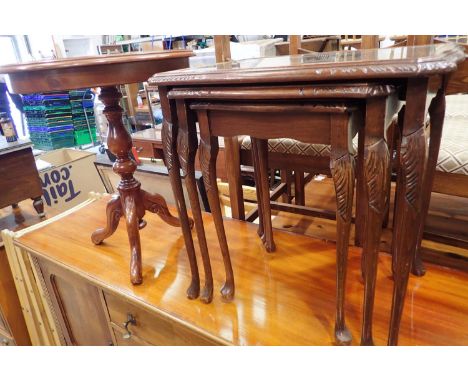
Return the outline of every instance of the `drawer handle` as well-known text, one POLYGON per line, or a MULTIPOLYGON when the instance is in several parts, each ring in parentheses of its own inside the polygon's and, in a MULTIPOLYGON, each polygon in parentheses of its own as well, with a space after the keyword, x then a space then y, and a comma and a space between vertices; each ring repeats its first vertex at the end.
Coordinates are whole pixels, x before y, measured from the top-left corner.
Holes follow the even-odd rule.
POLYGON ((129 325, 136 325, 137 323, 135 317, 130 313, 128 313, 127 316, 127 321, 123 324, 126 332, 123 335, 123 339, 130 339, 132 335, 132 334, 129 329, 129 325))

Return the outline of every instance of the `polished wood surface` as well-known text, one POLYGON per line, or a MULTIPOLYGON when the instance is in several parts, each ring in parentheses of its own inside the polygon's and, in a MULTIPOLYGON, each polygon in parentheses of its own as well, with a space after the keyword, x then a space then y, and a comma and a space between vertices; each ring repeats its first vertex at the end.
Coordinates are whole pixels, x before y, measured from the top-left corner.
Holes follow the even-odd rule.
MULTIPOLYGON (((331 345, 333 341, 333 329, 335 302, 335 246, 324 241, 280 231, 275 232, 276 242, 281 244, 274 255, 267 254, 256 238, 256 225, 233 220, 225 220, 227 234, 230 242, 234 270, 238 280, 235 300, 226 304, 216 294, 212 304, 207 305, 197 300, 188 302, 184 297, 186 286, 190 279, 190 272, 180 229, 162 224, 153 214, 147 217, 152 230, 142 230, 142 248, 148 255, 143 258, 143 274, 145 283, 134 287, 127 281, 128 245, 124 227, 119 227, 113 237, 100 247, 90 246, 88 239, 93 225, 105 223, 101 212, 105 205, 106 200, 97 202, 59 221, 17 240, 18 245, 34 250, 38 257, 51 261, 110 292, 115 293, 152 311, 157 312, 201 332, 213 336, 219 342, 249 345, 331 345)), ((468 345, 468 330, 466 323, 468 316, 468 276, 464 273, 429 265, 430 272, 423 278, 410 278, 408 296, 400 332, 400 345, 468 345)), ((391 265, 388 256, 380 255, 374 322, 374 337, 376 345, 384 345, 386 341, 393 283, 391 279, 391 265)), ((348 328, 359 339, 363 287, 360 274, 360 250, 351 246, 349 253, 349 267, 347 291, 348 301, 346 308, 348 328)), ((212 257, 213 275, 216 289, 223 283, 222 260, 217 248, 216 233, 210 215, 203 215, 210 252, 219 254, 212 257)))

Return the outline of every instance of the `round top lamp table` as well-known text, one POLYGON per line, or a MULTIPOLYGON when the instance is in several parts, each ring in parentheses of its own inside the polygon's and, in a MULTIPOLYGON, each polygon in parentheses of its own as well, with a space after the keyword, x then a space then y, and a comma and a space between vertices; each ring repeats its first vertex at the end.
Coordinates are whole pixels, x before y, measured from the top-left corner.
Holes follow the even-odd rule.
MULTIPOLYGON (((109 149, 117 158, 112 170, 122 178, 117 188, 119 192, 111 198, 107 206, 107 222, 106 227, 98 229, 92 233, 92 241, 98 245, 115 232, 122 216, 125 220, 131 249, 130 278, 133 284, 139 284, 143 282, 139 230, 147 225, 143 218, 146 211, 156 213, 167 223, 174 226, 180 226, 179 219, 171 215, 163 198, 158 194, 151 194, 141 189, 141 183, 133 177, 137 166, 129 155, 132 145, 132 140, 122 121, 123 110, 119 104, 122 96, 116 85, 143 82, 155 73, 189 67, 190 50, 151 52, 96 56, 39 61, 0 67, 0 73, 9 75, 12 91, 19 94, 60 91, 91 87, 101 87, 100 99, 105 105, 104 113, 109 123, 107 142, 109 149)), ((188 251, 193 273, 191 288, 191 296, 197 293, 196 286, 199 282, 194 252, 188 251)), ((193 224, 185 214, 184 226, 193 224)), ((194 247, 188 243, 187 248, 194 247)), ((186 237, 191 239, 190 235, 183 235, 186 237)))

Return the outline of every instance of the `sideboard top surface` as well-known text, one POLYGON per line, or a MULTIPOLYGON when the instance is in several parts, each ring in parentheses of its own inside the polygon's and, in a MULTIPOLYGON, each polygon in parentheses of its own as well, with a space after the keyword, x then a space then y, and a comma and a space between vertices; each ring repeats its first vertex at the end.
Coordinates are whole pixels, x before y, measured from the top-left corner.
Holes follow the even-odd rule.
POLYGON ((316 80, 314 81, 353 79, 404 78, 450 72, 456 69, 457 63, 464 58, 463 50, 454 43, 401 47, 382 49, 353 50, 313 53, 299 55, 270 57, 231 61, 210 66, 197 68, 191 68, 156 74, 149 79, 149 84, 167 86, 254 83, 286 82, 316 80))
MULTIPOLYGON (((190 281, 190 273, 182 234, 179 227, 170 227, 153 214, 146 214, 148 225, 141 232, 144 284, 135 287, 130 283, 128 271, 129 257, 127 233, 122 221, 114 235, 98 247, 91 243, 90 236, 95 229, 104 225, 106 197, 43 227, 15 239, 15 243, 39 257, 57 264, 111 293, 156 313, 177 321, 221 343, 244 345, 332 345, 335 303, 335 245, 331 243, 283 231, 274 232, 278 250, 273 254, 266 253, 256 233, 257 225, 226 218, 225 224, 236 280, 236 296, 232 302, 222 302, 219 292, 224 276, 221 254, 218 247, 214 225, 210 214, 204 215, 207 239, 212 260, 215 289, 214 301, 207 305, 198 300, 188 300, 185 293, 190 281)), ((410 291, 415 281, 423 299, 408 300, 402 325, 401 344, 435 344, 438 338, 431 338, 423 333, 453 330, 457 330, 456 338, 463 344, 468 340, 468 330, 459 331, 466 319, 468 312, 457 308, 468 291, 468 286, 451 299, 444 298, 455 286, 451 283, 463 277, 454 271, 443 282, 444 288, 431 288, 429 283, 441 284, 439 272, 432 269, 424 279, 410 280, 410 291), (428 297, 445 302, 438 304, 438 315, 450 310, 452 326, 433 327, 434 322, 427 319, 427 307, 424 303, 428 297)), ((357 345, 360 331, 363 286, 360 277, 360 248, 350 247, 349 269, 347 295, 348 324, 357 345)), ((392 285, 390 259, 382 255, 377 284, 375 334, 376 344, 386 344, 388 319, 390 309, 392 285)), ((202 273, 202 266, 199 258, 199 266, 202 273)))

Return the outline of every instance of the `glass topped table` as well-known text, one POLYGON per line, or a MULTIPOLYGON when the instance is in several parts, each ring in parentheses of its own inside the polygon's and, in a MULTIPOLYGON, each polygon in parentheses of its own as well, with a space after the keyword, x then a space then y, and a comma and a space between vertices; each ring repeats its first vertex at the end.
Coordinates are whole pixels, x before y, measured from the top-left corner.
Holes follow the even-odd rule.
MULTIPOLYGON (((464 57, 463 51, 454 43, 436 45, 353 51, 330 52, 234 61, 201 68, 180 70, 157 74, 148 80, 151 87, 158 88, 164 117, 163 132, 167 157, 178 160, 170 163, 170 174, 179 178, 179 161, 185 169, 191 169, 198 143, 192 140, 196 117, 191 107, 200 104, 207 109, 204 126, 210 125, 215 117, 218 131, 222 120, 229 124, 222 131, 235 135, 241 125, 243 133, 254 137, 259 133, 258 124, 240 123, 243 114, 236 107, 236 103, 242 103, 243 110, 258 110, 269 101, 299 105, 309 101, 351 100, 365 99, 366 117, 363 142, 358 151, 358 170, 362 175, 358 186, 357 210, 361 217, 361 225, 355 228, 362 233, 365 284, 361 344, 372 345, 372 317, 381 221, 386 200, 385 191, 385 175, 389 170, 389 154, 384 135, 383 116, 387 107, 384 92, 388 86, 397 86, 401 101, 405 101, 404 110, 398 115, 402 134, 399 156, 399 172, 397 186, 396 215, 394 219, 393 253, 394 289, 388 343, 396 346, 410 269, 413 265, 416 274, 422 265, 414 261, 423 207, 427 209, 439 147, 445 109, 445 88, 447 75, 456 69, 458 64, 464 57), (426 156, 427 145, 425 122, 428 104, 431 121, 429 152, 426 156)), ((207 171, 213 169, 213 164, 201 162, 201 167, 207 171)), ((207 143, 202 142, 201 151, 212 150, 207 143)), ((268 107, 264 107, 263 113, 268 116, 268 107)), ((216 183, 207 185, 215 190, 216 183)))

